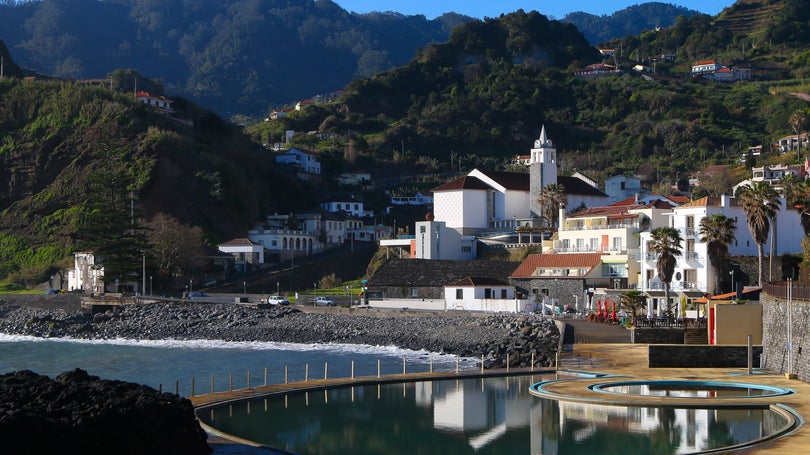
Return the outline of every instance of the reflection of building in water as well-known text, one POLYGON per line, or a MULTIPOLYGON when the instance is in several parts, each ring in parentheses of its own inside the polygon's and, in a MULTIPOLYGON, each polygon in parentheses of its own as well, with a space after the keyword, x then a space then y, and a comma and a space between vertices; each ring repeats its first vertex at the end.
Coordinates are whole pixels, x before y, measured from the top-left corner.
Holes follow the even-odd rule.
POLYGON ((533 397, 524 393, 531 383, 529 377, 523 380, 509 379, 512 385, 508 385, 506 378, 486 378, 478 380, 443 381, 433 383, 429 390, 416 388, 417 403, 426 403, 432 397, 435 429, 464 432, 472 435, 469 439, 470 446, 477 450, 497 439, 512 428, 526 428, 529 424, 530 407, 536 402, 533 397))
POLYGON ((628 407, 592 405, 541 399, 531 410, 531 454, 555 455, 569 453, 578 448, 591 447, 610 441, 621 441, 622 436, 641 435, 654 439, 657 434, 670 443, 677 453, 696 452, 748 442, 775 433, 784 423, 779 415, 767 410, 735 409, 693 409, 628 407))

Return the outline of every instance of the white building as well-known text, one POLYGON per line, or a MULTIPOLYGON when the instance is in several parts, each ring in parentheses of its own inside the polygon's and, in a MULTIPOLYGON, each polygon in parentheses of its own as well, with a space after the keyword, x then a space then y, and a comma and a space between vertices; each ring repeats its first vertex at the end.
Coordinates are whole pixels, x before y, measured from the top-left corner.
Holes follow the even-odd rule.
POLYGON ((68 274, 67 281, 68 291, 83 291, 86 293, 102 293, 104 290, 104 284, 103 280, 104 272, 104 267, 96 264, 95 252, 84 251, 86 252, 74 252, 74 268, 68 270, 68 274))
MULTIPOLYGON (((683 239, 681 246, 682 255, 678 259, 670 286, 671 296, 677 303, 686 304, 706 294, 722 293, 720 285, 716 283, 716 273, 708 258, 707 244, 700 241, 699 227, 702 219, 717 212, 736 221, 735 242, 729 246, 729 255, 734 256, 757 256, 757 246, 749 230, 745 213, 737 199, 726 195, 718 197, 706 197, 684 204, 673 209, 669 226, 678 229, 683 239)), ((771 228, 770 240, 765 244, 764 276, 766 280, 772 279, 769 270, 772 263, 769 258, 774 258, 783 255, 801 252, 800 242, 804 235, 798 211, 786 208, 785 198, 781 198, 780 209, 771 228)), ((663 284, 657 276, 656 265, 657 256, 650 249, 650 232, 642 232, 640 236, 641 242, 641 256, 639 288, 651 297, 648 307, 648 314, 661 314, 665 309, 663 302, 663 284)))
POLYGON ((605 192, 609 197, 609 203, 613 203, 621 201, 629 197, 633 197, 637 196, 642 197, 650 193, 648 189, 642 187, 640 178, 621 175, 616 175, 606 179, 605 184, 605 192))
POLYGON ((375 212, 365 210, 363 201, 352 195, 347 195, 349 196, 336 197, 321 203, 319 206, 329 212, 344 212, 351 216, 358 217, 373 217, 375 212))
POLYGON ((320 163, 317 159, 317 156, 314 152, 294 147, 275 157, 276 164, 283 164, 300 168, 303 171, 310 174, 320 175, 321 171, 321 167, 320 163))

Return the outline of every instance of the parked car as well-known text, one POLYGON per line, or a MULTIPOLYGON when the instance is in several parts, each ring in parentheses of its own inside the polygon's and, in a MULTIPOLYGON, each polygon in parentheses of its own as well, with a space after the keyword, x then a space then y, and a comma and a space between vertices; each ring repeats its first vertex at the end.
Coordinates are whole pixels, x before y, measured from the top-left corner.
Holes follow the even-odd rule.
POLYGON ((195 292, 190 292, 188 295, 188 297, 192 299, 195 298, 206 297, 208 296, 204 293, 202 292, 193 291, 195 292))
POLYGON ((269 296, 267 299, 267 303, 271 305, 288 305, 291 303, 287 299, 280 296, 269 296))
POLYGON ((335 302, 329 297, 323 296, 319 296, 314 299, 313 304, 316 306, 335 306, 335 302))

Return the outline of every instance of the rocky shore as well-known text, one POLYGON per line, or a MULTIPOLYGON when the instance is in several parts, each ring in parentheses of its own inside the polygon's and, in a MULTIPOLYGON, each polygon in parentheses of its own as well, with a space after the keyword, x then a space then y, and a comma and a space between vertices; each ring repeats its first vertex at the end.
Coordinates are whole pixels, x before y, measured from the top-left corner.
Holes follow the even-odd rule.
POLYGON ((0 439, 2 443, 2 454, 138 454, 157 453, 206 454, 210 453, 206 435, 195 416, 190 400, 168 393, 162 393, 145 386, 119 381, 102 380, 79 369, 59 374, 53 379, 28 371, 19 371, 0 376, 0 439))
POLYGON ((533 357, 537 366, 553 365, 560 335, 554 323, 537 315, 456 315, 449 313, 419 313, 366 310, 358 310, 351 313, 329 312, 305 312, 293 307, 257 309, 234 304, 157 303, 126 305, 113 312, 100 313, 93 316, 69 305, 40 305, 7 301, 0 303, 0 333, 47 337, 68 337, 88 339, 166 339, 189 340, 203 339, 233 341, 270 341, 300 343, 342 343, 395 346, 403 348, 478 357, 484 354, 486 368, 509 366, 529 366, 533 357))

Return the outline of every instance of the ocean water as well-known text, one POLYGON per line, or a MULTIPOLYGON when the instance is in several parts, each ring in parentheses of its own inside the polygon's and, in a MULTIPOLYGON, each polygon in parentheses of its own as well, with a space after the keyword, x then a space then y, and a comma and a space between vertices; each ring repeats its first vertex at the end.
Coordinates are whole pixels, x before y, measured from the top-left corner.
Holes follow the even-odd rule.
POLYGON ((421 351, 405 350, 394 347, 340 344, 304 344, 265 342, 232 342, 213 340, 140 340, 118 339, 108 340, 50 339, 0 334, 0 374, 26 369, 52 377, 69 370, 79 368, 104 379, 122 380, 141 384, 186 396, 191 396, 193 381, 195 394, 211 392, 212 377, 215 391, 244 388, 249 385, 254 387, 265 384, 265 369, 268 383, 279 383, 324 378, 351 377, 353 364, 355 377, 381 374, 403 373, 403 365, 406 372, 426 372, 432 367, 434 371, 451 371, 457 369, 472 369, 477 367, 477 360, 421 351))

